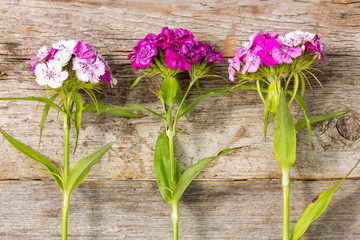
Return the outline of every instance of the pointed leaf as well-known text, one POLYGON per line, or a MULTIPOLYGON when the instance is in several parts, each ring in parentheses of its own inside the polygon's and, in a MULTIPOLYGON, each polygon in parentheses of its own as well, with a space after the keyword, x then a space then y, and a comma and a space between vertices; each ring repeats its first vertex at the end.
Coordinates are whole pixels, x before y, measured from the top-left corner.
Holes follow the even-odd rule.
POLYGON ((98 106, 98 108, 96 108, 95 104, 89 104, 84 107, 82 112, 86 112, 91 111, 98 112, 98 109, 100 114, 103 113, 111 115, 114 115, 128 117, 145 117, 146 115, 127 112, 127 110, 141 110, 145 111, 140 106, 137 108, 138 105, 132 105, 124 107, 120 107, 114 108, 114 107, 103 104, 97 104, 98 106))
POLYGON ((130 87, 131 88, 135 87, 139 82, 141 79, 149 75, 147 72, 146 74, 144 74, 140 76, 134 81, 130 87))
POLYGON ((32 101, 43 102, 47 104, 49 104, 49 106, 54 108, 56 110, 62 113, 65 113, 59 106, 50 99, 41 97, 24 97, 22 98, 0 98, 0 102, 2 100, 21 100, 32 101))
POLYGON ((313 199, 301 216, 297 222, 295 226, 291 235, 291 240, 296 240, 301 239, 301 238, 311 223, 315 220, 325 211, 329 204, 331 199, 334 192, 339 186, 349 175, 356 167, 359 164, 360 160, 357 163, 343 179, 335 185, 327 190, 321 193, 320 195, 313 199))
POLYGON ((68 177, 65 183, 65 189, 70 192, 77 188, 79 185, 87 175, 88 173, 95 164, 98 163, 103 156, 110 148, 115 142, 111 142, 100 149, 96 152, 78 161, 73 168, 68 176, 68 177))
POLYGON ((214 92, 210 92, 206 94, 202 95, 198 97, 183 109, 179 115, 177 116, 177 120, 178 119, 192 110, 197 104, 203 100, 204 100, 211 97, 223 94, 231 94, 230 92, 226 91, 216 91, 214 92))
MULTIPOLYGON (((40 135, 39 137, 38 150, 40 147, 42 135, 43 130, 48 113, 49 112, 50 106, 48 103, 46 103, 43 110, 42 117, 40 125, 40 135)), ((53 103, 56 98, 57 98, 59 94, 57 93, 55 94, 54 94, 50 99, 53 103)))
POLYGON ((205 158, 201 160, 192 166, 188 169, 182 174, 174 191, 172 194, 171 199, 173 201, 179 201, 184 192, 189 185, 198 174, 211 162, 217 158, 225 154, 235 150, 239 148, 229 148, 231 149, 226 149, 220 152, 218 155, 210 157, 205 158))
POLYGON ((79 134, 81 122, 82 117, 83 103, 80 94, 77 92, 73 92, 72 95, 74 104, 75 104, 76 109, 74 115, 74 123, 76 131, 76 139, 75 143, 74 152, 75 154, 77 147, 79 134))
POLYGON ((161 73, 161 71, 160 71, 156 68, 152 69, 151 71, 144 74, 138 77, 130 87, 131 88, 135 87, 139 82, 141 79, 147 76, 153 75, 157 75, 161 73))
MULTIPOLYGON (((328 120, 330 120, 339 116, 341 116, 348 113, 349 112, 343 111, 338 112, 329 114, 323 115, 314 116, 309 118, 310 120, 310 124, 312 125, 328 120)), ((297 131, 299 131, 307 127, 306 120, 307 119, 300 119, 295 125, 296 132, 297 131)))
POLYGON ((273 142, 274 147, 275 155, 280 167, 284 169, 284 168, 288 168, 295 163, 296 157, 296 133, 295 128, 285 96, 285 95, 282 89, 280 96, 279 104, 277 110, 274 121, 274 125, 273 142))
POLYGON ((45 157, 37 152, 18 141, 7 134, 1 129, 0 130, 1 134, 8 140, 10 144, 14 146, 18 151, 26 155, 32 159, 43 164, 50 172, 54 174, 55 175, 52 175, 54 179, 61 189, 63 189, 62 179, 58 177, 60 176, 60 174, 57 168, 54 163, 53 163, 45 157))
POLYGON ((304 102, 303 103, 303 99, 296 94, 295 95, 292 91, 288 91, 289 94, 296 97, 295 98, 295 99, 298 103, 302 109, 304 113, 305 117, 305 120, 308 132, 309 142, 310 150, 312 157, 313 162, 316 169, 316 164, 313 152, 312 145, 312 137, 311 122, 309 116, 308 118, 308 114, 306 106, 304 102))
MULTIPOLYGON (((169 155, 170 154, 169 147, 169 143, 165 131, 159 135, 157 140, 154 157, 154 170, 157 181, 158 188, 165 201, 170 203, 171 199, 171 193, 172 189, 171 182, 175 180, 171 178, 170 174, 171 172, 171 165, 169 155)), ((181 174, 180 169, 176 161, 176 178, 179 179, 181 174)))

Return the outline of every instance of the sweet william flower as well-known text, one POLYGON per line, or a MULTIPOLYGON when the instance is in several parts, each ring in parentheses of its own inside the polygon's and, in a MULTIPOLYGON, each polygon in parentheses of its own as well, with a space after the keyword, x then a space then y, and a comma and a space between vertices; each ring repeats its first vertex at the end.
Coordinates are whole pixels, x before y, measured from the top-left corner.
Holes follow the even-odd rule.
POLYGON ((47 57, 49 53, 46 46, 42 46, 37 52, 36 56, 35 56, 28 62, 32 67, 34 66, 43 60, 47 57))
POLYGON ((188 30, 180 28, 174 30, 167 27, 164 27, 159 35, 149 34, 142 40, 138 41, 136 45, 133 47, 132 52, 128 55, 128 59, 132 61, 132 65, 136 71, 142 67, 146 68, 151 66, 156 68, 155 64, 151 65, 156 57, 157 63, 165 63, 166 67, 170 69, 177 69, 183 71, 187 71, 193 64, 197 64, 202 58, 206 60, 205 62, 209 63, 217 61, 221 62, 223 58, 222 52, 215 52, 211 45, 204 44, 195 40, 193 34, 188 30))
POLYGON ((191 60, 187 58, 183 55, 178 53, 172 49, 166 49, 165 54, 165 62, 168 67, 172 69, 179 69, 185 71, 189 70, 191 66, 191 60))
POLYGON ((205 57, 208 63, 209 62, 216 62, 214 61, 222 62, 223 58, 223 54, 220 52, 216 52, 214 51, 212 46, 210 45, 205 44, 201 43, 199 48, 199 52, 201 55, 201 57, 205 57))
POLYGON ((325 56, 323 52, 323 48, 320 39, 317 35, 311 33, 299 31, 291 32, 286 34, 280 35, 275 32, 269 32, 259 31, 258 33, 254 34, 249 38, 249 42, 245 43, 242 47, 238 49, 237 53, 234 58, 229 60, 229 79, 234 82, 234 75, 241 70, 244 77, 247 72, 252 73, 256 72, 261 67, 276 67, 280 64, 289 64, 293 63, 293 59, 298 58, 307 53, 312 53, 315 57, 319 59, 320 64, 326 62, 325 56))
POLYGON ((291 59, 299 57, 302 53, 302 48, 300 47, 293 48, 285 45, 282 45, 278 48, 274 49, 274 57, 278 63, 283 63, 290 64, 294 61, 291 59))
POLYGON ((88 44, 85 43, 81 41, 78 41, 73 50, 74 55, 79 58, 85 59, 92 58, 96 55, 95 54, 92 49, 92 47, 88 44))
POLYGON ((90 82, 94 84, 98 83, 100 80, 100 76, 104 75, 105 73, 105 64, 100 60, 98 56, 93 57, 95 58, 83 59, 76 57, 73 60, 73 65, 72 69, 76 71, 76 75, 79 80, 85 82, 90 82))
POLYGON ((36 81, 39 85, 44 86, 48 86, 52 88, 58 88, 62 86, 63 82, 67 79, 69 75, 67 71, 62 71, 62 66, 60 62, 56 60, 49 60, 46 64, 44 63, 39 63, 35 69, 36 81))
POLYGON ((138 43, 134 48, 136 52, 131 54, 130 53, 128 57, 130 60, 133 56, 134 58, 134 59, 132 63, 132 66, 137 70, 142 67, 148 67, 150 66, 152 61, 152 57, 157 55, 157 49, 150 42, 143 40, 142 40, 138 42, 138 43))

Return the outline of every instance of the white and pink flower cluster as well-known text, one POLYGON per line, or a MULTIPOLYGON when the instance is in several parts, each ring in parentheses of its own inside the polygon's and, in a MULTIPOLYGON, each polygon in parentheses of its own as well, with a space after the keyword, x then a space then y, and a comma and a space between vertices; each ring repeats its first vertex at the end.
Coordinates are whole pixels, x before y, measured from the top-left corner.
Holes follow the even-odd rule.
POLYGON ((81 41, 71 40, 62 40, 60 41, 54 42, 49 50, 44 46, 39 49, 36 56, 31 59, 29 63, 32 67, 32 72, 36 77, 36 82, 42 86, 48 86, 52 88, 58 88, 62 86, 64 81, 69 78, 69 73, 67 69, 75 70, 77 79, 83 82, 89 82, 96 85, 100 80, 107 85, 114 83, 115 79, 112 78, 112 73, 106 61, 100 55, 95 53, 92 49, 91 46, 81 41))
POLYGON ((289 64, 293 63, 293 59, 299 57, 304 53, 314 53, 318 58, 320 63, 326 62, 325 56, 323 52, 323 48, 319 36, 312 33, 297 31, 281 35, 275 32, 268 32, 260 31, 251 36, 248 42, 238 49, 233 59, 228 60, 230 65, 228 70, 230 80, 234 82, 235 69, 238 73, 241 71, 244 76, 247 72, 252 73, 257 72, 260 66, 272 66, 274 67, 280 64, 289 64))

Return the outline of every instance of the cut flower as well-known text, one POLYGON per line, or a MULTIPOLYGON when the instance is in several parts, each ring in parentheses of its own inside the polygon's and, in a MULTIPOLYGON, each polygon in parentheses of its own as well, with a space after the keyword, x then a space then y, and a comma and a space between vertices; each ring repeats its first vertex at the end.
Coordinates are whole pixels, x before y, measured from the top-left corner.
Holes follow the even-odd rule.
MULTIPOLYGON (((36 76, 36 80, 39 85, 57 89, 58 88, 62 87, 65 81, 74 81, 89 82, 92 84, 96 84, 101 81, 107 85, 112 84, 113 86, 116 81, 112 78, 112 73, 106 61, 93 50, 91 46, 81 41, 71 40, 59 40, 61 41, 54 42, 49 50, 44 46, 39 49, 36 56, 31 59, 29 63, 32 67, 32 73, 36 76)), ((76 85, 80 88, 86 88, 90 89, 93 87, 79 84, 76 85)))
POLYGON ((142 40, 138 41, 136 45, 133 47, 132 52, 128 56, 128 60, 132 59, 132 65, 136 71, 142 68, 146 68, 151 66, 154 61, 158 63, 163 63, 165 67, 176 70, 183 71, 189 70, 192 65, 195 64, 203 58, 208 63, 217 61, 222 62, 223 56, 221 52, 215 52, 211 45, 204 44, 195 40, 193 34, 188 30, 180 28, 174 30, 164 27, 159 35, 149 34, 142 40))

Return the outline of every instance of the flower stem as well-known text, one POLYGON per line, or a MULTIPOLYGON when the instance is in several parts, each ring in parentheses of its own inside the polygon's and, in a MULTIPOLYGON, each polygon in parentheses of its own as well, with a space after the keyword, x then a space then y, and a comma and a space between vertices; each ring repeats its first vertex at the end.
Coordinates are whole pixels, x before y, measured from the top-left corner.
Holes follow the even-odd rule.
POLYGON ((283 240, 289 240, 289 195, 290 183, 289 168, 285 169, 282 169, 282 178, 283 198, 283 240))
POLYGON ((173 225, 173 240, 178 240, 178 230, 179 212, 179 202, 177 201, 171 203, 171 217, 173 225))
MULTIPOLYGON (((65 183, 69 174, 69 142, 70 122, 70 116, 67 114, 63 114, 64 124, 63 122, 64 136, 64 167, 63 180, 65 183)), ((62 240, 66 240, 67 238, 67 223, 68 211, 70 204, 70 193, 67 192, 66 189, 63 189, 63 193, 62 212, 62 240)))
POLYGON ((70 116, 66 114, 63 114, 64 121, 63 125, 64 135, 64 178, 64 182, 65 182, 69 173, 69 141, 70 123, 70 116))
POLYGON ((171 168, 171 180, 173 181, 171 184, 172 187, 175 187, 176 181, 175 177, 176 169, 175 170, 176 164, 174 154, 174 141, 175 131, 173 128, 172 130, 168 130, 167 133, 168 138, 169 142, 169 153, 171 168))
POLYGON ((70 194, 68 194, 65 190, 63 193, 62 211, 62 235, 61 240, 67 240, 67 227, 68 211, 70 204, 70 194))
POLYGON ((188 88, 183 97, 179 106, 178 107, 175 117, 174 124, 173 123, 173 128, 176 129, 177 122, 179 119, 179 117, 178 117, 181 111, 181 109, 183 106, 185 100, 190 91, 190 90, 195 82, 196 81, 191 81, 188 88))

